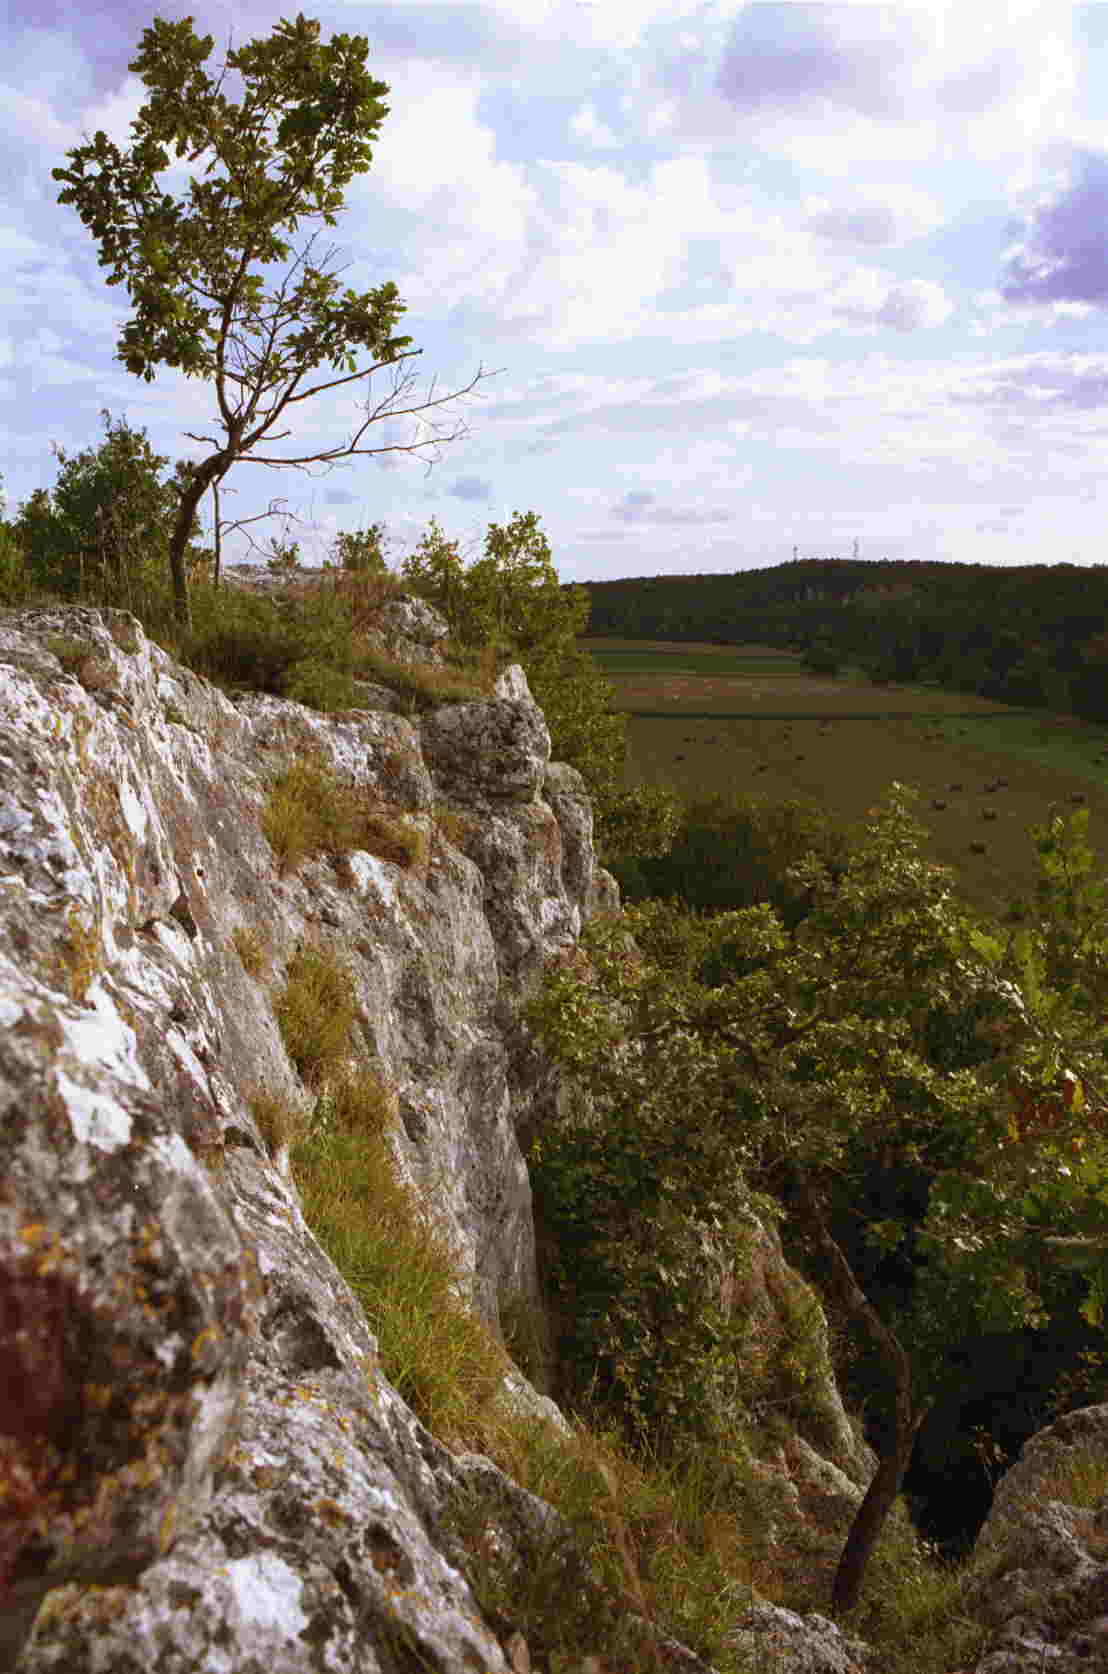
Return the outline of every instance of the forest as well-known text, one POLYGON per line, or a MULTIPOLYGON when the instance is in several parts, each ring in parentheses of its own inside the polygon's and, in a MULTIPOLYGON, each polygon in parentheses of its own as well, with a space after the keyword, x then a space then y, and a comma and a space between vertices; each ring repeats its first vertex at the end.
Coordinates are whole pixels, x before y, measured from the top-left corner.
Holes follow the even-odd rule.
POLYGON ((856 663, 879 682, 928 681, 1009 704, 1064 710, 1093 720, 1108 720, 1108 693, 1104 665, 1108 655, 1108 565, 1079 566, 1066 564, 1003 567, 960 563, 803 559, 766 569, 714 575, 654 576, 585 583, 590 605, 589 630, 592 635, 737 644, 756 642, 802 650, 817 670, 831 672, 842 663, 856 663))

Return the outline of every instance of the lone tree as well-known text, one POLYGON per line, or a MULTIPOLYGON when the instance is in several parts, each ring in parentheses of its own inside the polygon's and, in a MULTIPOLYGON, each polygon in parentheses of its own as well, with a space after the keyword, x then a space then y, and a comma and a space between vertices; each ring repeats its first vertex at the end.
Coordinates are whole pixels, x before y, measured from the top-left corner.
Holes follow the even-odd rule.
MULTIPOLYGON (((157 17, 130 65, 154 91, 134 122, 136 141, 125 158, 100 130, 92 142, 68 152, 73 168, 52 170, 52 178, 69 183, 57 201, 73 204, 101 244, 100 264, 115 267, 109 286, 126 280, 138 313, 122 330, 115 358, 151 383, 156 361, 214 380, 226 442, 207 458, 186 468, 169 549, 175 616, 191 628, 185 556, 195 510, 210 484, 214 492, 236 460, 295 467, 361 453, 416 452, 432 442, 362 449, 356 446, 370 423, 381 417, 400 417, 451 401, 454 395, 395 412, 388 403, 412 386, 407 377, 367 417, 349 446, 285 460, 250 452, 289 405, 412 356, 411 338, 389 336, 404 309, 393 282, 331 302, 339 281, 308 265, 287 302, 288 274, 275 298, 262 295, 262 279, 247 272, 250 263, 288 257, 290 247, 273 234, 278 225, 295 229, 302 214, 320 214, 333 227, 345 184, 370 164, 370 144, 389 108, 380 98, 390 89, 366 73, 367 38, 338 35, 327 46, 318 45, 319 23, 298 14, 295 25, 281 19, 271 37, 230 53, 215 87, 199 67, 212 51, 212 36, 196 37, 190 17, 174 24, 157 17), (192 213, 156 189, 153 173, 168 166, 167 139, 192 163, 211 147, 227 170, 227 179, 190 181, 192 213), (294 393, 303 376, 325 359, 350 375, 294 393), (228 66, 240 70, 248 87, 243 106, 230 105, 219 92, 228 66), (283 155, 277 180, 266 173, 275 152, 263 132, 269 117, 282 109, 275 146, 283 155), (356 373, 353 344, 370 350, 377 364, 356 373), (235 327, 263 338, 262 352, 253 352, 235 327), (278 346, 278 331, 290 321, 305 327, 278 346), (227 363, 228 340, 243 354, 237 371, 227 363), (263 396, 287 379, 283 393, 262 409, 263 396), (238 386, 239 405, 232 407, 227 384, 238 386), (90 161, 100 165, 99 175, 85 174, 90 161)), ((216 445, 216 437, 187 435, 216 445)))

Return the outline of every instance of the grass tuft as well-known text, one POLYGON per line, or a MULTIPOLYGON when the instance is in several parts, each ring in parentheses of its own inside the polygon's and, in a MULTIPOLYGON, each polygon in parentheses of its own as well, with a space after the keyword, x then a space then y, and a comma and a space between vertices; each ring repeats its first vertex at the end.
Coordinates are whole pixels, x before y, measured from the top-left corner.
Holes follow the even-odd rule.
POLYGON ((232 940, 244 969, 251 976, 258 980, 268 974, 269 962, 268 950, 255 928, 239 925, 232 933, 232 940))
POLYGON ((274 1013, 288 1056, 307 1087, 316 1088, 339 1070, 349 1051, 351 1030, 358 1011, 353 999, 354 979, 352 971, 330 950, 318 943, 301 943, 289 961, 284 988, 274 1001, 274 1013))
POLYGON ((372 801, 367 793, 341 786, 321 756, 311 755, 295 761, 274 780, 262 817, 262 830, 277 856, 281 876, 296 869, 309 854, 324 853, 337 863, 359 849, 408 868, 421 864, 427 853, 426 834, 406 822, 402 815, 372 801))

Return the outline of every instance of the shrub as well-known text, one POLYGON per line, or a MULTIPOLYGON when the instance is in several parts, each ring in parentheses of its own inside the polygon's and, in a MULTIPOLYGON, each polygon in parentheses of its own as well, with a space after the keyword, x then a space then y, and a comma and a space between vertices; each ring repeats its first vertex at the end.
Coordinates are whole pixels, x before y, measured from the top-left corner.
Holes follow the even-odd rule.
POLYGON ((357 690, 350 675, 323 662, 317 656, 295 663, 282 678, 284 696, 325 713, 332 713, 357 707, 357 690))

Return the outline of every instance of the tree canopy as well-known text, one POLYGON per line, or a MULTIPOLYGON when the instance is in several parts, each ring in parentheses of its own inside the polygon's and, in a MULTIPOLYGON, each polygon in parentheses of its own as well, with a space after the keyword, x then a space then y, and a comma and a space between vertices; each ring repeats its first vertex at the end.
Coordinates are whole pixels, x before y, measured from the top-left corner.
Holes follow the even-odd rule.
MULTIPOLYGON (((751 1208, 791 1219, 808 1242, 813 1270, 836 1308, 877 1346, 893 1387, 896 1425, 841 1555, 832 1602, 838 1612, 854 1604, 867 1559, 900 1486, 919 1425, 944 1375, 942 1356, 903 1342, 866 1296, 830 1228, 829 1192, 862 1178, 875 1157, 898 1158, 924 1168, 931 1183, 921 1241, 930 1270, 931 1302, 960 1285, 980 1318, 1036 1325, 1043 1313, 1033 1274, 1044 1260, 1086 1265, 1088 1318, 1102 1319, 1108 1258, 1108 1096, 1099 1081, 1104 1055, 1108 915, 1078 818, 1068 831, 1059 814, 1036 836, 1045 867, 1037 921, 1012 933, 981 924, 953 901, 949 870, 923 861, 905 787, 894 785, 838 879, 812 854, 789 870, 812 894, 812 911, 789 933, 768 904, 703 917, 656 899, 585 927, 582 958, 552 970, 529 1016, 544 1046, 570 1070, 587 1096, 545 1128, 530 1157, 537 1204, 574 1262, 557 1277, 572 1289, 573 1343, 635 1433, 685 1440, 740 1418, 743 1350, 719 1303, 719 1271, 739 1246, 742 1218, 751 1208), (951 1029, 982 1000, 980 1031, 992 1050, 959 1067, 936 1067, 928 1026, 937 1017, 951 1029)), ((885 1216, 866 1229, 870 1244, 895 1250, 908 1233, 903 1216, 885 1216)))
MULTIPOLYGON (((367 75, 367 38, 338 35, 326 47, 318 43, 319 23, 298 14, 295 24, 281 19, 270 36, 230 53, 216 86, 200 67, 212 50, 212 36, 196 37, 188 17, 175 24, 156 17, 130 67, 154 90, 135 120, 136 139, 126 156, 102 132, 68 153, 73 166, 51 172, 66 184, 57 201, 74 205, 101 245, 100 265, 115 267, 108 284, 127 283, 137 314, 122 330, 116 359, 150 383, 158 361, 213 381, 225 440, 185 433, 216 448, 205 460, 188 465, 168 549, 175 608, 182 625, 190 622, 185 553, 198 503, 240 459, 276 467, 334 460, 357 453, 417 452, 430 441, 362 449, 357 445, 370 423, 443 405, 454 395, 396 412, 385 402, 371 410, 349 446, 287 459, 253 452, 287 407, 411 357, 411 337, 390 335, 404 309, 393 282, 332 301, 339 281, 308 264, 290 299, 287 275, 275 297, 263 295, 261 277, 247 273, 251 262, 285 259, 291 251, 273 229, 316 213, 330 226, 343 202, 342 187, 370 165, 372 140, 389 109, 381 100, 389 87, 367 75), (190 182, 191 212, 158 191, 153 176, 168 164, 165 140, 192 163, 211 147, 228 172, 225 178, 190 182), (228 66, 242 72, 248 91, 242 106, 231 105, 219 92, 228 66), (326 360, 349 375, 301 391, 303 376, 326 360), (375 357, 375 365, 358 373, 352 348, 361 345, 375 357), (265 135, 266 121, 279 110, 276 151, 265 135), (304 327, 278 344, 278 333, 291 322, 304 327), (286 379, 284 391, 265 409, 262 399, 286 379), (242 352, 239 367, 229 364, 228 344, 242 352), (262 336, 262 350, 252 353, 247 338, 262 336), (269 168, 281 152, 278 178, 269 168)), ((389 401, 410 387, 404 378, 389 401)))

